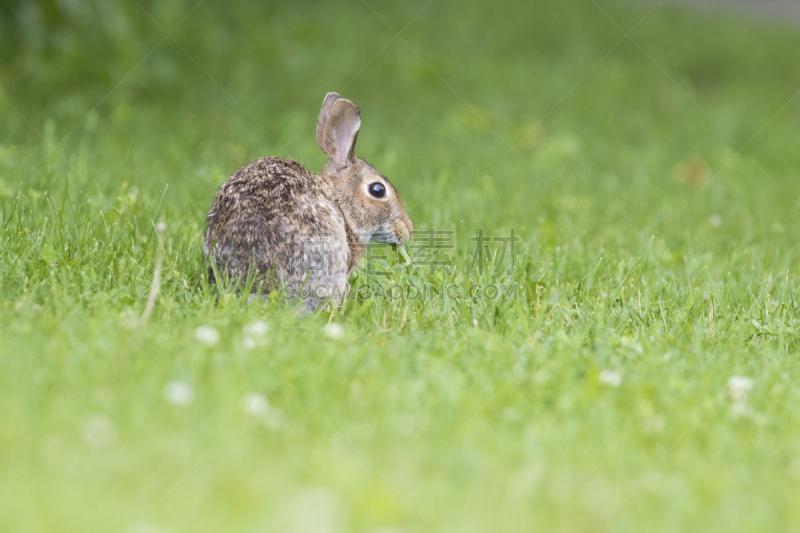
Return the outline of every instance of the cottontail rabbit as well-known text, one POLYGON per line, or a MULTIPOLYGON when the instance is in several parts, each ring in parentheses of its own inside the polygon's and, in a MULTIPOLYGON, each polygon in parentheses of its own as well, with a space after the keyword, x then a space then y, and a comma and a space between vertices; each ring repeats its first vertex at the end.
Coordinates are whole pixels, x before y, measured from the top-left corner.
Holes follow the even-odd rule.
POLYGON ((409 238, 413 227, 397 192, 390 182, 366 161, 355 156, 354 149, 360 126, 360 109, 336 93, 328 93, 323 102, 316 130, 317 143, 328 159, 319 174, 313 174, 296 161, 277 158, 265 158, 254 161, 234 173, 220 188, 206 217, 207 225, 203 240, 203 254, 215 262, 220 272, 242 279, 251 271, 256 277, 256 286, 266 293, 281 285, 289 298, 301 298, 310 311, 329 297, 340 303, 348 291, 347 279, 371 241, 402 244, 409 238))

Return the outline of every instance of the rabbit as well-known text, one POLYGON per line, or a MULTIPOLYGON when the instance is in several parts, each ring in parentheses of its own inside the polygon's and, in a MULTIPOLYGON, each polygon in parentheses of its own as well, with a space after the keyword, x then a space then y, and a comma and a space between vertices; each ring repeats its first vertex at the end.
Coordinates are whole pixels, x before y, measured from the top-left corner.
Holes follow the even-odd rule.
MULTIPOLYGON (((301 299, 306 310, 313 311, 322 302, 331 299, 339 306, 349 291, 348 278, 365 252, 369 241, 404 245, 414 229, 395 187, 370 164, 355 155, 354 150, 361 123, 359 107, 336 93, 328 93, 324 98, 316 129, 317 144, 328 157, 320 173, 314 174, 296 161, 272 157, 255 160, 233 174, 219 189, 208 213, 202 248, 204 257, 216 264, 218 271, 242 281, 251 271, 256 277, 254 288, 266 294, 282 286, 288 299, 301 299)), ((209 278, 214 281, 213 268, 209 268, 209 278)))

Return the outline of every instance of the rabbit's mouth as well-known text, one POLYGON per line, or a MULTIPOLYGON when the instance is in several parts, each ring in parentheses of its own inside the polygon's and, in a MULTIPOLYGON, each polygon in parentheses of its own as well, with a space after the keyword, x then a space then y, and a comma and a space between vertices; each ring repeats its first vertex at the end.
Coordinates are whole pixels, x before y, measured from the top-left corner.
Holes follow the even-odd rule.
POLYGON ((404 244, 407 238, 406 233, 400 230, 394 231, 385 227, 380 227, 372 234, 371 241, 373 242, 400 245, 404 244))
POLYGON ((402 241, 392 232, 385 228, 380 228, 373 233, 370 240, 373 242, 389 244, 402 244, 402 241))

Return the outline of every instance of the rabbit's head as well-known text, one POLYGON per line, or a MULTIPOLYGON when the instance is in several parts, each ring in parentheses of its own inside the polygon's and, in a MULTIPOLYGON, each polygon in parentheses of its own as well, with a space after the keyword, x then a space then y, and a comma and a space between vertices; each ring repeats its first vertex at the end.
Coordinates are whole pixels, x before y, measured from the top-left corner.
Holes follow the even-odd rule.
POLYGON ((357 239, 364 243, 371 241, 402 244, 410 237, 413 227, 396 190, 389 181, 367 162, 355 156, 354 149, 360 126, 360 109, 350 101, 335 93, 328 93, 324 99, 316 130, 317 143, 328 159, 320 174, 332 183, 334 194, 348 224, 357 239))

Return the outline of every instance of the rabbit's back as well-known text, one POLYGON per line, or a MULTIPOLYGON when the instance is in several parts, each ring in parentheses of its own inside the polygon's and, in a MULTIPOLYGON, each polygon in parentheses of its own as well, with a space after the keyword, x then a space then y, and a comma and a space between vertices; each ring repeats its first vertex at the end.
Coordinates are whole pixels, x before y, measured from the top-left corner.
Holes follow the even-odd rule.
POLYGON ((230 275, 244 277, 251 271, 259 278, 259 283, 268 293, 278 281, 284 284, 289 295, 298 296, 301 290, 306 297, 323 297, 341 295, 346 290, 349 253, 344 219, 324 178, 311 173, 296 161, 277 158, 263 158, 252 162, 235 173, 220 187, 207 216, 207 227, 203 241, 203 252, 230 275))

